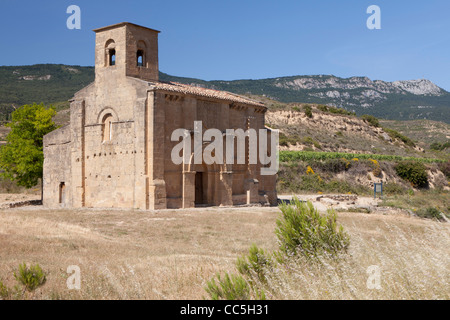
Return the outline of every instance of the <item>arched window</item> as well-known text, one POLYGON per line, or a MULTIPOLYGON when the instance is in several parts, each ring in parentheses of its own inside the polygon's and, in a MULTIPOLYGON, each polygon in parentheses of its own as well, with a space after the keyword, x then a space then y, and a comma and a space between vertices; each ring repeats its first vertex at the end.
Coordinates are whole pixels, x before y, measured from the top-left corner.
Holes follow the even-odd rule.
POLYGON ((137 61, 137 66, 140 67, 147 67, 147 63, 145 53, 146 55, 146 49, 147 47, 145 42, 141 40, 137 42, 137 55, 136 53, 137 61))
POLYGON ((144 54, 143 50, 138 50, 137 53, 137 66, 139 67, 143 67, 144 65, 144 54))
POLYGON ((115 49, 110 49, 109 52, 109 66, 114 66, 116 61, 116 54, 115 49))
POLYGON ((64 204, 65 202, 65 182, 61 182, 59 186, 59 202, 60 204, 64 204))
POLYGON ((116 49, 114 40, 111 39, 107 41, 105 45, 105 56, 106 54, 105 61, 105 66, 112 66, 116 65, 116 49))
POLYGON ((112 133, 113 135, 112 128, 112 124, 113 118, 112 114, 108 113, 103 117, 102 124, 103 142, 110 141, 112 140, 112 133))

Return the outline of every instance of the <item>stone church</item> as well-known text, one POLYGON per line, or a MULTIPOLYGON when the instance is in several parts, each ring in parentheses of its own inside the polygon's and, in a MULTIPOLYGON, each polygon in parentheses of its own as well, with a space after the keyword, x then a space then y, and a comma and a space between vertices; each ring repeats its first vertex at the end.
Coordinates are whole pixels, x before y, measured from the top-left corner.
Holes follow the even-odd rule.
POLYGON ((70 123, 46 135, 44 141, 43 205, 50 208, 69 207, 158 209, 173 208, 190 208, 198 206, 227 206, 258 203, 277 204, 276 175, 260 175, 261 164, 212 164, 188 162, 176 165, 171 159, 172 148, 180 142, 171 140, 171 134, 175 129, 182 128, 193 130, 195 121, 202 121, 203 129, 216 128, 225 132, 228 128, 265 129, 264 122, 266 108, 262 103, 231 93, 172 82, 159 82, 158 51, 158 31, 130 23, 125 22, 93 30, 96 34, 95 53, 95 81, 75 94, 70 101, 70 123))

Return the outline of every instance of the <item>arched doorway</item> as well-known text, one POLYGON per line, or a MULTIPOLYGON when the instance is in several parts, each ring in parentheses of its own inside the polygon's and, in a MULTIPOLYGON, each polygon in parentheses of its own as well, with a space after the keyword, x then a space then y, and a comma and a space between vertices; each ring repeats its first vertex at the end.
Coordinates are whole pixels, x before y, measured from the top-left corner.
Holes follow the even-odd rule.
POLYGON ((224 203, 228 204, 231 203, 231 194, 227 196, 228 188, 231 193, 231 175, 227 175, 226 184, 221 177, 222 177, 221 167, 217 164, 207 164, 203 162, 202 164, 194 164, 193 162, 194 156, 192 155, 190 159, 189 164, 185 164, 183 172, 183 208, 193 207, 216 206, 224 203))

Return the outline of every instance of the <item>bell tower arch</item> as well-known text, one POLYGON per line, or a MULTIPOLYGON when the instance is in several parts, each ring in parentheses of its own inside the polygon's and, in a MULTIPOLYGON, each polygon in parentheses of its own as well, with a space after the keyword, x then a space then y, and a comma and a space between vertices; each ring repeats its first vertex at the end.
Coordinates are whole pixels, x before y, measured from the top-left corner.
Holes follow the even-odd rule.
POLYGON ((119 76, 128 77, 133 77, 148 81, 158 81, 159 77, 158 52, 158 37, 159 31, 126 22, 117 24, 93 30, 96 34, 95 62, 96 80, 100 80, 104 77, 119 76))

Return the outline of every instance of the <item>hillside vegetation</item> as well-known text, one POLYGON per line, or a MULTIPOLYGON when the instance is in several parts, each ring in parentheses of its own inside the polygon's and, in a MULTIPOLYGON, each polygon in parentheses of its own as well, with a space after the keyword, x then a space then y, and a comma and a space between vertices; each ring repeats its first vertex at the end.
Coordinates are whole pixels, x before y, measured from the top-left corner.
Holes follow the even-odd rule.
MULTIPOLYGON (((417 141, 392 128, 389 122, 382 121, 372 116, 365 115, 360 117, 344 109, 324 105, 306 104, 283 104, 266 98, 265 102, 269 107, 266 117, 267 126, 280 130, 280 168, 277 181, 277 191, 281 194, 342 194, 373 195, 374 183, 384 182, 384 195, 389 197, 394 196, 402 197, 412 193, 422 194, 428 190, 435 190, 436 194, 431 197, 421 196, 423 209, 440 207, 439 212, 450 215, 450 207, 448 201, 437 201, 441 196, 445 199, 448 195, 450 174, 450 156, 447 149, 435 150, 423 140, 417 141)), ((401 200, 394 200, 389 204, 401 203, 404 208, 410 209, 415 206, 405 206, 401 200)), ((427 128, 422 126, 422 135, 427 136, 427 128)), ((443 130, 443 135, 449 135, 450 131, 443 130)), ((407 121, 398 121, 408 127, 407 121)), ((446 125, 442 124, 444 130, 446 125)))
POLYGON ((4 66, 0 67, 0 120, 10 120, 10 114, 14 109, 24 104, 43 103, 47 105, 52 104, 58 109, 63 109, 68 107, 68 100, 73 97, 74 93, 91 83, 94 79, 94 67, 88 67, 46 64, 26 66, 4 66))
POLYGON ((284 150, 353 153, 362 153, 379 154, 406 157, 420 157, 448 159, 447 149, 437 150, 432 149, 432 143, 439 142, 444 145, 450 135, 450 125, 443 123, 431 122, 439 125, 439 138, 434 132, 434 126, 420 126, 421 134, 415 134, 414 139, 409 136, 410 131, 403 128, 414 128, 414 124, 410 124, 409 121, 385 121, 369 115, 358 116, 344 109, 325 105, 298 103, 284 104, 267 98, 263 100, 269 108, 266 114, 266 123, 268 127, 280 130, 280 149, 284 150), (428 135, 434 136, 432 138, 424 139, 428 135))
POLYGON ((416 120, 408 121, 386 120, 380 120, 380 124, 385 127, 393 129, 417 142, 418 145, 425 149, 447 152, 450 150, 450 124, 442 122, 429 120, 416 120))

